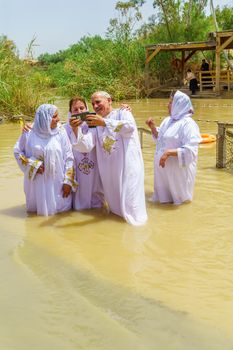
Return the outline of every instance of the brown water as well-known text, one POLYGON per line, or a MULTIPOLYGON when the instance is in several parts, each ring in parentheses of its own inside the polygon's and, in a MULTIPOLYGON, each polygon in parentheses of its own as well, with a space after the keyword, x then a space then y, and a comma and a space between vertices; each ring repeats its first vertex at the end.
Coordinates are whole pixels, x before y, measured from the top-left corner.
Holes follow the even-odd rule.
MULTIPOLYGON (((12 155, 12 148, 20 132, 19 124, 0 125, 0 237, 1 241, 0 260, 1 291, 0 296, 0 348, 4 350, 81 350, 154 350, 233 349, 233 209, 233 173, 215 168, 215 144, 201 146, 199 152, 199 162, 194 199, 192 203, 181 206, 147 204, 149 219, 144 227, 132 227, 116 216, 93 210, 66 213, 47 218, 26 215, 23 188, 23 177, 12 155)), ((233 121, 233 100, 194 100, 195 117, 204 121, 198 122, 202 133, 216 133, 216 124, 213 120, 233 121)), ((167 100, 130 101, 139 126, 143 126, 147 117, 154 116, 158 124, 166 114, 167 100)), ((145 185, 147 198, 153 193, 153 143, 148 135, 144 137, 145 185)), ((60 103, 63 116, 66 108, 60 103)))

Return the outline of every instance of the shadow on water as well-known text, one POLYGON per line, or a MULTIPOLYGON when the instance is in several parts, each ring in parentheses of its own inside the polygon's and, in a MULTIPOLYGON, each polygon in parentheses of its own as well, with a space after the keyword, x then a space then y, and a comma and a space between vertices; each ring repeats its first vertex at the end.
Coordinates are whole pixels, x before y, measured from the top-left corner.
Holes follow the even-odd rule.
POLYGON ((19 206, 15 206, 0 210, 0 214, 13 217, 14 218, 19 218, 23 219, 28 218, 37 218, 39 217, 44 219, 39 225, 40 227, 44 227, 56 225, 56 227, 62 228, 66 228, 74 226, 78 226, 80 227, 91 224, 96 224, 103 221, 107 219, 116 222, 122 223, 125 221, 120 217, 111 213, 104 212, 104 210, 100 209, 93 209, 77 211, 69 211, 46 217, 39 216, 35 213, 30 213, 26 211, 25 205, 21 205, 19 206), (72 223, 62 224, 64 225, 58 225, 59 221, 72 218, 72 223), (73 219, 77 214, 77 221, 73 219), (83 217, 80 221, 80 214, 83 217))
POLYGON ((0 214, 13 217, 14 218, 19 218, 24 219, 28 216, 26 211, 25 209, 25 205, 19 205, 21 206, 8 207, 10 208, 2 209, 0 210, 0 214))
POLYGON ((58 228, 80 227, 92 224, 96 224, 101 222, 106 219, 113 221, 119 222, 123 222, 123 219, 113 214, 104 214, 101 208, 100 210, 95 209, 91 209, 89 210, 75 211, 71 211, 55 215, 48 218, 38 226, 43 227, 54 225, 58 228), (72 218, 72 222, 63 224, 61 225, 57 224, 62 220, 65 219, 70 219, 68 218, 72 218), (77 214, 77 220, 74 220, 74 219, 77 214), (79 217, 81 214, 81 221, 79 217))

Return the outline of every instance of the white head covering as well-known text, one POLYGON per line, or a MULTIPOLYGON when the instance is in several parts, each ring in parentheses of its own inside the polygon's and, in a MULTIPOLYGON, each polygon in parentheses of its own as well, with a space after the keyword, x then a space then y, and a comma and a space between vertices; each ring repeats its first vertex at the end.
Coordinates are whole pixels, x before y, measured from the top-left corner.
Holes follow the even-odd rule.
POLYGON ((43 104, 39 106, 36 112, 33 126, 32 130, 35 134, 41 138, 45 139, 49 139, 47 143, 44 148, 44 157, 45 175, 46 177, 51 176, 55 178, 56 171, 57 149, 57 145, 56 140, 52 137, 60 132, 58 127, 51 129, 51 124, 52 118, 56 111, 57 111, 57 107, 55 105, 47 104, 43 104))
POLYGON ((55 105, 49 104, 41 104, 36 111, 33 127, 34 128, 32 128, 35 133, 36 134, 42 138, 47 138, 58 133, 58 128, 52 129, 51 128, 51 124, 52 118, 56 111, 57 111, 57 107, 55 105))
POLYGON ((192 104, 190 99, 187 94, 180 92, 182 91, 177 90, 173 98, 171 108, 171 115, 170 115, 173 120, 178 120, 185 117, 191 117, 194 112, 192 104))

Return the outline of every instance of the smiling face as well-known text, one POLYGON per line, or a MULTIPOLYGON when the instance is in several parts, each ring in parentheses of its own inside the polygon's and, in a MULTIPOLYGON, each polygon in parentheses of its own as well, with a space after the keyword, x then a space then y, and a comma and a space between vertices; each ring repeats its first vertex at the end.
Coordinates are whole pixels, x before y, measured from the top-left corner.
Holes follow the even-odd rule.
POLYGON ((97 93, 98 94, 93 94, 91 100, 94 111, 99 115, 103 117, 107 116, 112 110, 112 99, 101 95, 97 93))
POLYGON ((57 127, 57 123, 58 123, 60 119, 58 113, 58 111, 56 111, 53 116, 51 122, 50 127, 51 129, 55 129, 57 127))
POLYGON ((75 114, 77 114, 87 111, 87 108, 84 102, 80 100, 76 100, 72 103, 71 108, 71 110, 70 111, 72 115, 75 114))

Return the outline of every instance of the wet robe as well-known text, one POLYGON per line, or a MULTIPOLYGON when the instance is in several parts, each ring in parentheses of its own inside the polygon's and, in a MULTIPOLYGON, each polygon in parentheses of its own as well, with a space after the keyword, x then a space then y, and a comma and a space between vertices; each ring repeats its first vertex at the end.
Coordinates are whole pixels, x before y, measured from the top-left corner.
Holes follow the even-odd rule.
POLYGON ((154 138, 156 143, 156 148, 154 158, 154 189, 153 200, 157 202, 180 204, 186 201, 191 201, 193 196, 197 165, 198 151, 198 146, 201 139, 198 126, 192 118, 191 116, 192 106, 189 98, 184 94, 178 91, 174 97, 175 104, 172 111, 172 116, 165 118, 158 129, 158 139, 154 138), (163 169, 159 164, 160 159, 164 152, 169 149, 177 149, 178 157, 170 156, 167 160, 163 169))
POLYGON ((57 133, 46 138, 42 138, 36 134, 32 129, 30 132, 24 132, 18 140, 14 148, 14 154, 18 164, 24 175, 24 190, 26 198, 26 207, 28 212, 35 212, 39 215, 51 215, 71 209, 72 199, 72 194, 65 198, 62 197, 62 186, 64 183, 72 186, 72 190, 75 191, 77 187, 77 184, 74 179, 73 155, 71 146, 68 138, 66 132, 62 126, 57 133), (44 174, 38 174, 37 171, 42 162, 46 163, 45 157, 47 153, 52 151, 55 168, 51 166, 49 170, 45 168, 44 174))
MULTIPOLYGON (((73 149, 73 153, 74 157, 76 178, 79 185, 78 191, 74 192, 73 197, 73 209, 78 210, 93 208, 99 208, 103 206, 104 200, 103 190, 101 181, 97 162, 96 149, 94 148, 88 153, 82 153, 77 150, 73 149)), ((73 133, 72 129, 67 122, 64 126, 70 141, 73 133)), ((85 123, 82 128, 84 134, 88 132, 88 127, 85 123)))
POLYGON ((86 135, 83 134, 81 128, 79 128, 77 138, 72 137, 73 148, 77 149, 81 152, 89 152, 96 146, 97 160, 105 198, 109 206, 111 212, 124 218, 129 223, 133 225, 140 225, 145 223, 147 219, 144 188, 144 166, 136 124, 134 118, 130 112, 123 110, 114 110, 104 119, 107 126, 90 129, 86 135))

